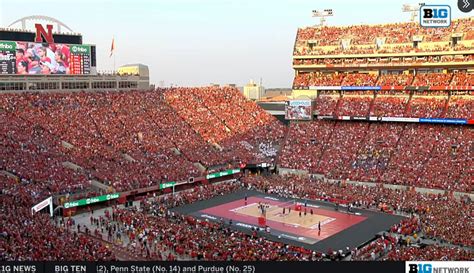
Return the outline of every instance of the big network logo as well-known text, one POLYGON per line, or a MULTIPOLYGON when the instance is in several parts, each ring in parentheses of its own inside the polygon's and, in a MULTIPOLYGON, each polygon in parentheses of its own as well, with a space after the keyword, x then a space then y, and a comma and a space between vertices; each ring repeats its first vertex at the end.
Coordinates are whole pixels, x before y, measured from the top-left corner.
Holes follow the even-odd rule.
POLYGON ((409 269, 408 273, 432 273, 432 265, 430 264, 409 264, 409 269))
POLYGON ((423 27, 449 27, 451 24, 451 7, 448 5, 422 5, 420 8, 420 25, 423 27))
POLYGON ((406 262, 406 272, 409 273, 474 273, 474 262, 406 262))

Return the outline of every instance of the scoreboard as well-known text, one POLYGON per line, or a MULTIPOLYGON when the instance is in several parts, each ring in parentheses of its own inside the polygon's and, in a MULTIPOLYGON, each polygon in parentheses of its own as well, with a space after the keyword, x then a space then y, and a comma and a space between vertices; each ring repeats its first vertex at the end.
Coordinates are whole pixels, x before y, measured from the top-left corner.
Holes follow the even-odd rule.
POLYGON ((53 43, 55 44, 29 42, 7 41, 0 41, 0 74, 19 75, 50 74, 63 75, 76 75, 91 74, 91 69, 94 50, 90 50, 94 45, 85 45, 63 44, 53 43))
POLYGON ((70 74, 90 74, 91 70, 91 56, 90 52, 91 52, 90 46, 84 45, 72 45, 74 46, 70 46, 70 74))

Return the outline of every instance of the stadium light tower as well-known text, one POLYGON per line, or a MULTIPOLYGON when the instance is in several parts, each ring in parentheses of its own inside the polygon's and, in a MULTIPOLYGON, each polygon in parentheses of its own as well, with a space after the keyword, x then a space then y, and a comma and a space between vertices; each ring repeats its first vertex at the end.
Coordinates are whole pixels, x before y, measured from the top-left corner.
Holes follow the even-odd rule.
POLYGON ((410 12, 411 14, 411 22, 414 22, 417 17, 418 17, 418 13, 421 6, 426 5, 423 3, 419 3, 418 5, 410 4, 404 4, 402 8, 402 11, 405 12, 410 12))
POLYGON ((324 26, 326 22, 326 17, 332 17, 333 15, 333 10, 331 9, 324 9, 323 11, 313 10, 313 16, 311 17, 318 17, 320 18, 320 22, 319 26, 324 26))

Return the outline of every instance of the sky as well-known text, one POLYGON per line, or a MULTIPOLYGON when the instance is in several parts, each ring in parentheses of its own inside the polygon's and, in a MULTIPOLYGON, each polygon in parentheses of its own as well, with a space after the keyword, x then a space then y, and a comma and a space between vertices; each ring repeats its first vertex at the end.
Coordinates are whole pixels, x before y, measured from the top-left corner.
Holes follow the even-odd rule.
MULTIPOLYGON (((112 38, 115 39, 115 67, 130 63, 142 63, 150 67, 150 82, 159 85, 201 86, 212 83, 225 84, 234 83, 241 86, 252 80, 261 81, 266 88, 290 88, 294 73, 292 67, 292 51, 298 27, 303 27, 318 24, 318 19, 312 17, 312 10, 334 9, 334 16, 327 19, 328 25, 374 24, 409 21, 410 15, 401 11, 403 4, 418 4, 407 0, 359 0, 355 1, 331 0, 135 0, 131 1, 113 0, 0 0, 0 26, 5 27, 17 19, 32 15, 44 15, 58 19, 83 36, 83 44, 97 44, 97 62, 98 70, 114 70, 114 57, 109 57, 112 38)), ((432 0, 423 2, 427 4, 446 4, 451 5, 453 19, 471 16, 473 12, 466 14, 458 10, 456 0, 432 0)))

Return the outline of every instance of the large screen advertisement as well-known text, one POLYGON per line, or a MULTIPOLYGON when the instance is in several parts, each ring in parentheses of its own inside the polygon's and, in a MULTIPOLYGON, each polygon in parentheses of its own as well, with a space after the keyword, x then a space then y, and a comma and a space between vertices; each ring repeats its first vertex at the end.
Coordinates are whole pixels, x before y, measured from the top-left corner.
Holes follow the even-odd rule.
POLYGON ((285 109, 285 119, 292 120, 311 120, 312 118, 312 104, 311 100, 291 100, 286 102, 285 109))
POLYGON ((50 74, 63 75, 91 74, 91 45, 80 45, 56 44, 26 42, 0 41, 0 74, 15 74, 19 75, 50 74))

